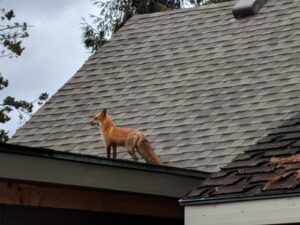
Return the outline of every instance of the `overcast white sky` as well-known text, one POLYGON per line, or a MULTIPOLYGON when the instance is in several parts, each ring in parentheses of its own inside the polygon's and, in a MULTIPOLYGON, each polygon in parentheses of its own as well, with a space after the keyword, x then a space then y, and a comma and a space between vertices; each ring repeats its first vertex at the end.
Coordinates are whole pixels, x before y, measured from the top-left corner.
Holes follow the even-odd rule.
MULTIPOLYGON (((84 17, 88 18, 88 14, 96 14, 96 7, 88 0, 0 0, 0 8, 11 9, 15 11, 16 16, 15 20, 21 22, 26 22, 32 26, 29 30, 29 37, 23 41, 26 48, 21 57, 9 59, 0 59, 0 71, 9 81, 9 87, 0 92, 0 102, 6 95, 12 95, 20 99, 24 99, 30 101, 38 97, 40 93, 47 92, 52 95, 70 78, 74 75, 76 71, 80 68, 89 55, 87 50, 84 49, 81 38, 81 18, 84 17)), ((5 129, 10 131, 11 135, 15 130, 20 125, 16 117, 12 121, 6 124, 0 124, 5 129)))

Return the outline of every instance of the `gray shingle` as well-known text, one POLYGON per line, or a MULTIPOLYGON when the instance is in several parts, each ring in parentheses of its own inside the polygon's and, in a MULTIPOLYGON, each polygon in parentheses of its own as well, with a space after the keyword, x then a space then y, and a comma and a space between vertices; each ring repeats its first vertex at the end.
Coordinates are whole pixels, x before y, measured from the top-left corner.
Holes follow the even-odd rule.
MULTIPOLYGON (((235 155, 240 153, 270 131, 300 110, 300 31, 300 0, 273 0, 267 2, 257 15, 240 20, 234 20, 231 11, 233 2, 201 7, 197 9, 174 11, 135 16, 122 27, 109 43, 102 47, 99 52, 90 57, 78 72, 32 118, 29 122, 16 133, 11 143, 52 148, 58 150, 105 156, 105 150, 96 127, 92 127, 87 123, 97 111, 107 107, 119 126, 129 126, 143 130, 166 165, 211 171, 215 171, 230 162, 235 155)), ((131 159, 125 150, 119 147, 118 158, 131 159)))

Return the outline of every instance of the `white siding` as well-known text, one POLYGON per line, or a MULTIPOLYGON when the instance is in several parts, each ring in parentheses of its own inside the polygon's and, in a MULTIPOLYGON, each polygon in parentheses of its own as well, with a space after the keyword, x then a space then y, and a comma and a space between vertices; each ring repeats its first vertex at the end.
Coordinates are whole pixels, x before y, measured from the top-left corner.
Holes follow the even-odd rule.
POLYGON ((232 203, 215 204, 194 206, 185 206, 185 225, 253 225, 282 224, 295 223, 300 222, 300 197, 291 197, 289 198, 281 198, 265 200, 248 201, 232 203))

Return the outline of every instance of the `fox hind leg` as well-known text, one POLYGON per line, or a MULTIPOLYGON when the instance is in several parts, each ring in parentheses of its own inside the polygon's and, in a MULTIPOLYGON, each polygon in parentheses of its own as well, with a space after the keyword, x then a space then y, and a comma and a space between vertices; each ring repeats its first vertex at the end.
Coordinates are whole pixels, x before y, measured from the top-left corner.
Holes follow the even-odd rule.
POLYGON ((138 140, 138 139, 137 135, 131 134, 129 134, 127 139, 126 142, 126 148, 128 152, 136 162, 138 159, 138 158, 135 153, 134 150, 136 148, 136 144, 138 140))
POLYGON ((136 155, 134 151, 134 149, 130 149, 129 151, 128 149, 128 152, 132 157, 134 160, 134 161, 138 161, 138 157, 136 155))

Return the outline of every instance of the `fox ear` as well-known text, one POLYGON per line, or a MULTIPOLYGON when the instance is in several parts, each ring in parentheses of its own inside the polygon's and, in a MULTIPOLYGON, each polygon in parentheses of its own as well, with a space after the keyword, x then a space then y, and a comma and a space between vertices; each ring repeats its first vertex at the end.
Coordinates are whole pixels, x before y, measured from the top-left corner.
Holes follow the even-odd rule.
POLYGON ((103 109, 102 112, 102 113, 105 117, 107 114, 107 109, 103 109))

